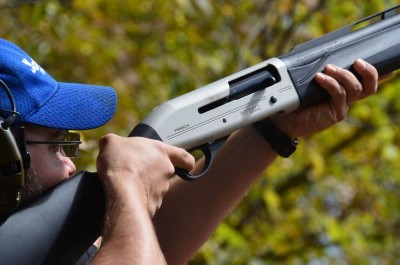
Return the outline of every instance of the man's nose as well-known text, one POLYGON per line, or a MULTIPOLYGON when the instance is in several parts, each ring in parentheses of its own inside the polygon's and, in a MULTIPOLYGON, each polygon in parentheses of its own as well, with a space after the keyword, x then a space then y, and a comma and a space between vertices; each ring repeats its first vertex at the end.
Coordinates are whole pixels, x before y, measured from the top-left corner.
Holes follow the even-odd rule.
POLYGON ((74 175, 72 174, 76 173, 76 167, 75 165, 69 157, 64 157, 64 163, 67 168, 67 169, 69 176, 74 175))

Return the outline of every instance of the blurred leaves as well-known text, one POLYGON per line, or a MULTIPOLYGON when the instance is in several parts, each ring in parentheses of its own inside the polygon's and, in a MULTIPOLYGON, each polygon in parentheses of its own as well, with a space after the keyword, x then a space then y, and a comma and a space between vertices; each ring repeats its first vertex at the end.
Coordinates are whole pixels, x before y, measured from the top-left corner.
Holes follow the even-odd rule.
MULTIPOLYGON (((160 103, 223 77, 250 65, 287 52, 293 47, 397 4, 394 0, 345 1, 333 0, 246 0, 229 1, 217 0, 123 1, 119 0, 63 1, 48 0, 44 1, 21 0, 17 1, 0 1, 1 23, 0 36, 17 43, 59 81, 102 84, 115 87, 119 95, 119 105, 116 115, 109 124, 98 129, 85 132, 85 142, 77 167, 93 170, 97 149, 97 139, 109 131, 125 136, 152 108, 160 103)), ((289 159, 278 159, 232 212, 189 264, 248 264, 252 265, 275 264, 400 264, 400 164, 399 157, 400 135, 400 78, 395 76, 381 84, 378 94, 355 104, 346 120, 319 134, 302 139, 296 153, 289 159)))

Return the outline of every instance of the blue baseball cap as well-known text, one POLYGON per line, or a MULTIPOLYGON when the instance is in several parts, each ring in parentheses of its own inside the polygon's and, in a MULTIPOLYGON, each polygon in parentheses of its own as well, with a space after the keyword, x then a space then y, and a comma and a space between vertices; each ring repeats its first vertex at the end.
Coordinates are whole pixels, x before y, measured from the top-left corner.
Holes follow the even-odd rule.
MULTIPOLYGON (((25 52, 14 44, 4 39, 0 39, 0 78, 7 86, 10 90, 15 102, 16 110, 20 115, 19 122, 26 123, 30 123, 50 128, 80 130, 96 128, 103 125, 109 121, 115 113, 117 104, 117 96, 115 90, 110 87, 72 83, 58 82, 53 78, 41 67, 25 52)), ((0 110, 11 110, 11 102, 4 89, 0 89, 0 110)), ((10 115, 7 111, 0 111, 0 117, 5 118, 10 115)))

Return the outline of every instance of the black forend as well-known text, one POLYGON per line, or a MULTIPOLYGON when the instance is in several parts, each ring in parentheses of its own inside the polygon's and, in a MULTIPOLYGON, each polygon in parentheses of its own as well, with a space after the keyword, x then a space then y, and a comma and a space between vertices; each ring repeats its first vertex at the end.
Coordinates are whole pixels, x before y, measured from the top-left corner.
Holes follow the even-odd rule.
POLYGON ((329 97, 326 91, 318 86, 314 80, 315 74, 322 71, 327 64, 332 64, 349 70, 359 77, 352 66, 355 60, 359 58, 363 59, 376 67, 380 75, 391 72, 400 68, 400 21, 399 6, 389 10, 363 20, 299 46, 295 48, 289 53, 280 57, 286 66, 293 83, 299 95, 300 101, 300 107, 305 107, 327 99, 329 97), (381 19, 377 22, 376 23, 376 19, 381 19))

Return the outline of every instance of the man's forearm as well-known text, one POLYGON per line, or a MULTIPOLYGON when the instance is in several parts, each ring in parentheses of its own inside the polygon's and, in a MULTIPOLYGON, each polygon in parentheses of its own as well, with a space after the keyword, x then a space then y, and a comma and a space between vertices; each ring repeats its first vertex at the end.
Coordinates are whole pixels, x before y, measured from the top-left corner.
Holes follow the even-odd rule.
POLYGON ((220 151, 217 158, 209 172, 206 176, 196 181, 186 182, 178 178, 172 180, 170 191, 164 198, 163 205, 157 214, 155 220, 157 235, 167 260, 169 264, 182 264, 192 257, 193 255, 210 236, 215 230, 218 225, 235 205, 240 201, 251 185, 255 182, 266 167, 272 162, 276 155, 265 140, 259 136, 253 128, 249 127, 243 129, 232 135, 220 151))
POLYGON ((129 230, 122 233, 119 231, 112 231, 113 235, 108 237, 103 243, 91 264, 158 264, 156 265, 166 264, 164 257, 160 249, 151 221, 144 219, 140 220, 140 218, 133 221, 129 218, 127 218, 119 225, 121 230, 129 230))
MULTIPOLYGON (((148 209, 144 203, 146 196, 140 188, 142 184, 131 182, 128 186, 121 182, 117 181, 118 185, 112 184, 107 182, 106 191, 107 204, 104 233, 104 239, 98 253, 90 264, 154 264, 159 265, 166 264, 165 259, 159 245, 148 209)), ((120 179, 128 179, 128 175, 119 174, 120 179)), ((108 178, 116 178, 116 176, 108 176, 108 178)), ((133 178, 134 181, 139 178, 133 178)))

